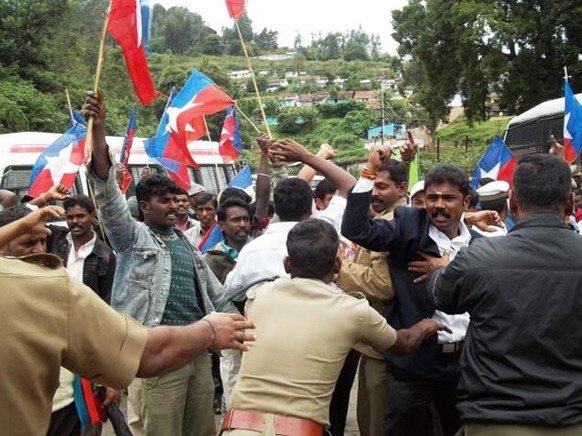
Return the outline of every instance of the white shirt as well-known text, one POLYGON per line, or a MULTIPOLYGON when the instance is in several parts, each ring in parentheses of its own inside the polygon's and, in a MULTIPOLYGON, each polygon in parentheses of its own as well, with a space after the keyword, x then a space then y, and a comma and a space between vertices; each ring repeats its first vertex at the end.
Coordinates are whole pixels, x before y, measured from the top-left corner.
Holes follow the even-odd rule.
MULTIPOLYGON (((451 329, 452 333, 438 331, 438 344, 458 342, 464 340, 470 320, 470 315, 466 313, 459 315, 450 315, 440 311, 436 310, 432 318, 435 321, 451 329)), ((431 224, 429 226, 429 236, 438 246, 440 254, 443 255, 446 250, 449 254, 451 262, 462 247, 467 247, 471 239, 471 235, 467 227, 461 219, 460 224, 460 234, 451 240, 446 235, 431 224)))
POLYGON ((69 275, 82 282, 83 282, 83 271, 85 259, 90 255, 94 248, 96 240, 96 235, 93 231, 93 235, 92 239, 80 247, 78 251, 76 251, 72 237, 69 232, 66 237, 70 245, 70 248, 66 268, 69 273, 69 275))
MULTIPOLYGON (((76 253, 72 237, 69 232, 66 237, 70 245, 70 249, 67 262, 67 270, 70 276, 82 282, 83 282, 83 275, 84 261, 93 250, 96 240, 96 235, 94 232, 92 239, 80 247, 76 253)), ((53 398, 52 413, 62 409, 70 404, 74 402, 74 392, 73 388, 74 374, 65 368, 61 366, 59 377, 59 385, 53 398)))
MULTIPOLYGON (((233 291, 261 279, 271 278, 275 276, 282 277, 289 277, 284 268, 283 261, 287 254, 286 242, 289 231, 297 224, 297 221, 279 222, 270 222, 263 234, 244 246, 239 254, 236 265, 228 275, 224 284, 227 291, 233 291)), ((334 226, 339 235, 341 228, 341 223, 347 202, 345 198, 338 196, 334 196, 325 210, 319 211, 313 217, 327 222, 334 226)))

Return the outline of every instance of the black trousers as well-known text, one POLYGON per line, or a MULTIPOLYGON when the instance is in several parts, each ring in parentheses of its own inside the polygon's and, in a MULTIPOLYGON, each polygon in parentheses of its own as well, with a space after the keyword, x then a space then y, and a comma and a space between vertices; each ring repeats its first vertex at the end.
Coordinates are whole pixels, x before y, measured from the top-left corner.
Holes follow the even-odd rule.
POLYGON ((80 436, 80 422, 77 416, 76 408, 74 403, 73 403, 51 414, 51 417, 47 436, 80 436))
POLYGON ((427 373, 422 375, 413 375, 393 366, 388 374, 387 385, 388 411, 385 422, 384 431, 384 436, 430 436, 435 434, 433 415, 431 411, 431 404, 436 412, 441 424, 443 436, 454 436, 461 427, 460 415, 456 407, 457 401, 457 387, 459 376, 459 361, 460 351, 453 354, 443 354, 438 352, 432 369, 427 373))
POLYGON ((333 436, 343 436, 345 431, 346 421, 350 397, 350 393, 356 374, 360 357, 360 353, 354 350, 351 350, 344 363, 335 387, 330 405, 330 424, 329 433, 333 436))

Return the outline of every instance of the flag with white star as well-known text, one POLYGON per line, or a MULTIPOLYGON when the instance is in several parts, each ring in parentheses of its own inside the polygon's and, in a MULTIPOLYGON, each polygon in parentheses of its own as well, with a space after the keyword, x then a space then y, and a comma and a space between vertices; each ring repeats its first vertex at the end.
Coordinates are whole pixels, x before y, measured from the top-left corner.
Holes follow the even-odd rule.
POLYGON ((510 150, 504 142, 499 136, 496 135, 485 152, 478 162, 472 181, 472 186, 475 190, 480 179, 485 178, 490 178, 494 180, 502 180, 512 184, 513 173, 517 164, 517 162, 510 150))
POLYGON ((85 163, 85 139, 86 131, 85 127, 80 124, 76 124, 70 128, 41 154, 35 163, 32 170, 29 185, 29 196, 36 197, 48 191, 54 185, 60 184, 71 190, 73 186, 80 167, 85 163))

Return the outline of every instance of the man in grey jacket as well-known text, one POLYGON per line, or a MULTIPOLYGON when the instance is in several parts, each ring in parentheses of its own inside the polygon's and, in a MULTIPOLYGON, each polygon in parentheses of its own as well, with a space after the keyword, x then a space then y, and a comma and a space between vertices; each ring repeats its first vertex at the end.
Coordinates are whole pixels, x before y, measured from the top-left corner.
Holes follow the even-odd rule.
POLYGON ((582 306, 582 238, 564 225, 565 218, 571 214, 573 205, 570 170, 564 161, 552 155, 531 155, 520 160, 514 176, 510 207, 518 222, 505 237, 485 238, 459 253, 446 268, 436 269, 429 277, 428 298, 438 309, 451 313, 470 312, 471 319, 461 357, 461 375, 459 383, 459 407, 466 436, 495 435, 503 436, 530 435, 582 435, 582 325, 580 321, 582 306))
MULTIPOLYGON (((143 224, 134 220, 115 180, 115 169, 105 138, 105 106, 101 97, 94 93, 88 93, 83 108, 84 117, 94 119, 92 160, 89 171, 99 206, 100 218, 118 258, 111 303, 114 308, 133 317, 148 327, 163 325, 187 325, 216 310, 237 312, 235 307, 223 299, 223 287, 203 260, 199 251, 189 243, 180 231, 175 229, 177 207, 176 196, 181 192, 178 186, 166 176, 154 175, 143 178, 136 186, 136 195, 143 224)), ((209 436, 216 434, 213 411, 214 386, 208 353, 204 353, 181 368, 168 374, 142 381, 142 410, 145 434, 158 436, 193 435, 209 436)))

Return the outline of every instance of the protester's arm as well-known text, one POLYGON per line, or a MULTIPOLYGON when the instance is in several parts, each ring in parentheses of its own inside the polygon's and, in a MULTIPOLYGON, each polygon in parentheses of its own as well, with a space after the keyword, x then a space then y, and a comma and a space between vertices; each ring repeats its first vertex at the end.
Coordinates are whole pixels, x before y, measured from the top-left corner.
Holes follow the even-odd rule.
POLYGON ((70 196, 70 190, 62 185, 55 185, 46 192, 37 197, 29 202, 29 204, 39 207, 43 207, 47 205, 52 201, 62 201, 70 196))
POLYGON ((207 316, 197 323, 184 327, 171 327, 161 326, 149 330, 146 344, 142 355, 137 373, 138 377, 151 377, 166 373, 181 367, 209 348, 218 349, 234 349, 245 352, 248 348, 243 341, 251 341, 255 338, 251 333, 247 333, 243 330, 255 328, 253 323, 245 320, 244 316, 237 314, 224 314, 214 313, 207 316))
POLYGON ((93 118, 92 144, 93 148, 92 153, 92 165, 96 176, 105 181, 109 176, 112 163, 110 159, 108 146, 106 142, 105 133, 105 121, 106 109, 102 95, 92 92, 87 92, 85 102, 82 109, 83 116, 87 119, 93 118))
POLYGON ((498 213, 496 211, 486 210, 483 211, 473 212, 466 212, 464 215, 464 222, 468 225, 476 226, 478 228, 482 231, 489 232, 494 232, 495 230, 492 226, 503 228, 503 224, 498 213))
MULTIPOLYGON (((316 175, 317 171, 313 168, 305 164, 301 169, 297 175, 297 177, 310 183, 316 175)), ((322 144, 319 150, 316 155, 326 160, 330 160, 334 158, 336 154, 332 147, 328 144, 322 144)))
POLYGON ((265 135, 261 135, 257 139, 261 152, 257 176, 255 196, 256 203, 255 216, 260 219, 268 216, 268 209, 271 186, 269 174, 269 148, 272 141, 265 135))
POLYGON ((435 334, 439 331, 447 331, 451 333, 450 329, 442 325, 438 324, 434 321, 430 319, 424 319, 407 329, 401 329, 396 332, 396 340, 392 346, 387 349, 388 352, 398 355, 410 354, 420 346, 422 342, 435 334))
POLYGON ((470 312, 480 298, 477 294, 479 287, 475 286, 475 282, 471 280, 468 268, 468 258, 473 255, 469 253, 468 249, 463 249, 455 256, 454 260, 445 267, 439 267, 428 274, 427 283, 427 296, 428 304, 433 307, 446 313, 455 314, 470 312))
POLYGON ((64 215, 64 211, 61 207, 55 206, 49 206, 41 209, 38 209, 23 217, 4 226, 0 227, 0 247, 5 245, 20 235, 28 233, 31 234, 39 234, 50 235, 51 231, 46 227, 44 222, 51 218, 57 218, 64 215))
POLYGON ((18 196, 14 193, 8 190, 0 189, 0 205, 4 208, 6 209, 11 207, 17 204, 18 202, 18 196))
POLYGON ((88 91, 82 111, 86 119, 94 119, 92 160, 88 169, 90 181, 94 183, 95 198, 99 206, 99 218, 107 234, 109 241, 114 249, 118 252, 132 247, 136 238, 137 225, 131 214, 125 198, 122 194, 117 183, 115 167, 106 142, 105 133, 105 106, 102 96, 88 91))
POLYGON ((407 140, 401 148, 400 151, 401 162, 405 165, 407 178, 407 185, 410 178, 410 164, 414 161, 417 151, 412 132, 412 130, 407 130, 407 140))
POLYGON ((338 188, 338 194, 346 198, 348 190, 355 184, 355 179, 348 172, 319 156, 313 154, 300 144, 290 139, 285 139, 275 143, 271 149, 270 153, 277 158, 288 162, 299 161, 309 166, 319 172, 338 188))

